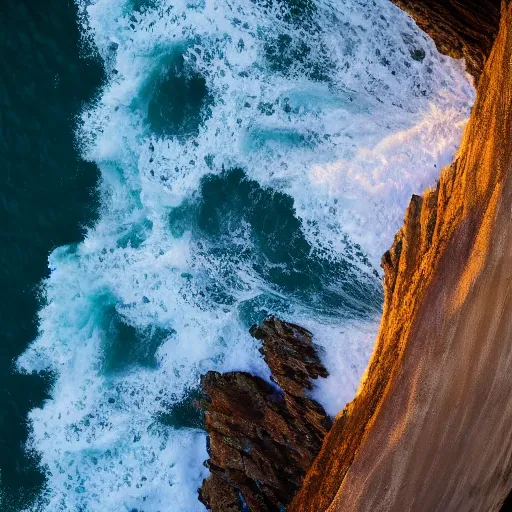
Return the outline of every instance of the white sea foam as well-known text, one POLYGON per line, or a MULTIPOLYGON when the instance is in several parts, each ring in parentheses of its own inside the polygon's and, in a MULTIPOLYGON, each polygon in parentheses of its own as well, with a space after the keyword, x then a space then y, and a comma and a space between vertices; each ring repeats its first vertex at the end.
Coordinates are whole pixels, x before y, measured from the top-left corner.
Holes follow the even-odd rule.
MULTIPOLYGON (((207 458, 204 433, 200 429, 160 421, 161 414, 184 399, 205 371, 247 370, 268 377, 255 340, 250 337, 240 311, 243 305, 263 295, 287 306, 279 314, 310 329, 323 348, 331 377, 318 385, 314 395, 335 415, 354 394, 372 348, 378 322, 374 307, 367 306, 366 315, 350 315, 314 299, 304 300, 267 280, 253 262, 258 249, 246 221, 229 227, 231 253, 216 251, 189 226, 177 235, 169 227, 169 214, 185 201, 200 202, 201 179, 238 166, 258 185, 291 195, 304 234, 311 245, 310 257, 334 265, 350 264, 353 286, 368 290, 369 301, 378 294, 377 263, 398 228, 410 195, 432 184, 457 147, 475 93, 463 74, 462 64, 439 55, 433 44, 404 14, 385 0, 370 3, 360 0, 316 1, 314 11, 300 20, 287 18, 283 2, 202 0, 193 1, 79 0, 85 36, 104 59, 109 78, 98 101, 84 112, 77 136, 85 157, 99 164, 102 207, 99 221, 80 245, 55 250, 49 260, 52 273, 45 286, 48 303, 40 312, 40 335, 18 361, 21 371, 50 369, 57 374, 51 400, 29 414, 32 424, 31 447, 40 452, 48 477, 47 490, 35 509, 51 511, 82 510, 103 512, 129 510, 188 512, 203 509, 195 493, 206 473, 201 463, 207 458), (148 114, 155 89, 177 60, 183 54, 188 72, 203 77, 208 92, 210 112, 185 135, 157 134, 148 114), (219 288, 230 300, 218 298, 219 288)), ((340 283, 323 283, 334 292, 340 283)))

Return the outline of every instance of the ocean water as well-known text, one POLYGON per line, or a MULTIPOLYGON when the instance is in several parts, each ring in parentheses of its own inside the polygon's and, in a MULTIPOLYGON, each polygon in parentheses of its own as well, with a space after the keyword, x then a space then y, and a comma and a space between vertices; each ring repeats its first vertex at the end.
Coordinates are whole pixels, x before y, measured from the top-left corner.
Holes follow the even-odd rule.
POLYGON ((47 398, 51 379, 47 373, 27 374, 16 371, 14 361, 38 335, 37 312, 45 300, 39 292, 41 280, 48 276, 47 257, 50 251, 63 244, 82 241, 88 227, 92 227, 97 216, 99 198, 96 189, 99 172, 94 163, 84 161, 76 149, 74 133, 76 117, 100 89, 104 76, 101 58, 87 57, 80 49, 80 32, 77 21, 77 8, 72 1, 54 0, 1 0, 0 5, 0 178, 0 387, 0 511, 5 512, 22 510, 37 496, 45 480, 37 455, 24 448, 28 433, 27 413, 47 398))
MULTIPOLYGON (((382 304, 380 256, 390 246, 411 195, 433 185, 441 167, 452 160, 475 95, 460 63, 442 56, 406 15, 386 0, 186 0, 78 0, 59 23, 79 27, 79 38, 57 39, 70 54, 63 64, 82 95, 68 104, 66 135, 45 159, 67 152, 73 160, 59 164, 64 181, 70 168, 83 167, 84 191, 46 181, 58 212, 75 230, 49 244, 48 274, 39 287, 37 321, 32 344, 15 348, 10 378, 35 379, 39 395, 28 405, 28 440, 22 444, 23 456, 39 469, 36 499, 23 508, 40 511, 201 511, 196 491, 205 475, 206 445, 201 416, 192 405, 202 372, 246 370, 268 378, 268 371, 247 329, 271 313, 311 329, 331 376, 316 386, 314 394, 334 416, 353 396, 372 350, 382 304), (89 67, 100 62, 104 74, 89 67)), ((41 93, 37 101, 46 106, 47 98, 41 93)))

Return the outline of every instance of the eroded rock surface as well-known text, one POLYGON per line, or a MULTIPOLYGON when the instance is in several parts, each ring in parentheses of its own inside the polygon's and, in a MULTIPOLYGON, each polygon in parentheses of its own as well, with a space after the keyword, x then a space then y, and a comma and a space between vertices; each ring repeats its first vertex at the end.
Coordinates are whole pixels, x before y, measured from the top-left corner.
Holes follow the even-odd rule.
POLYGON ((244 372, 219 373, 211 371, 202 377, 201 386, 207 398, 202 404, 206 412, 205 421, 209 439, 210 459, 206 462, 211 474, 204 482, 199 492, 201 501, 214 512, 233 512, 243 510, 246 505, 253 512, 270 512, 283 510, 300 487, 305 474, 321 447, 323 439, 331 425, 331 421, 322 407, 308 396, 307 391, 312 389, 312 379, 328 375, 313 345, 311 333, 296 325, 270 318, 261 325, 251 328, 251 334, 262 341, 261 351, 271 371, 274 386, 260 378, 244 372))

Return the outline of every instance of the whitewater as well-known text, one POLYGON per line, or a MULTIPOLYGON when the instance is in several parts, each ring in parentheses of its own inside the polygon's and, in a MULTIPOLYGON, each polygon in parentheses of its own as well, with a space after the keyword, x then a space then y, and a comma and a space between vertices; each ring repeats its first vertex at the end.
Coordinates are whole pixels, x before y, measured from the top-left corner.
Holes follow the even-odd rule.
POLYGON ((50 399, 30 413, 31 434, 27 449, 38 453, 48 482, 33 511, 202 511, 196 492, 207 472, 202 462, 208 458, 201 417, 193 405, 201 375, 207 371, 245 370, 268 378, 268 371, 247 329, 270 313, 310 329, 332 376, 317 385, 313 395, 334 415, 353 397, 372 350, 382 302, 380 259, 400 225, 411 194, 434 185, 441 168, 452 160, 474 100, 474 90, 464 71, 464 64, 440 55, 431 40, 402 12, 386 0, 188 0, 78 0, 84 52, 99 53, 109 77, 94 102, 85 106, 76 124, 76 143, 82 155, 100 168, 101 217, 81 243, 58 248, 49 256, 50 277, 43 283, 38 337, 16 363, 20 372, 49 371, 55 376, 50 399))

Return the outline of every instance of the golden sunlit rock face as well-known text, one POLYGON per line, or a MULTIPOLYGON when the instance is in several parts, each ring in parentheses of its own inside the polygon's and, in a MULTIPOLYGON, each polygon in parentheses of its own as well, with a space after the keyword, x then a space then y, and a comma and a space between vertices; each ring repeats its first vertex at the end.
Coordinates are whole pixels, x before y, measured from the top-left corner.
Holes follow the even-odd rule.
POLYGON ((385 296, 383 316, 373 355, 357 396, 337 418, 289 511, 293 512, 352 511, 498 511, 512 485, 512 4, 502 3, 499 32, 479 80, 477 99, 460 148, 453 164, 443 170, 436 188, 412 199, 392 248, 383 257, 385 296))

